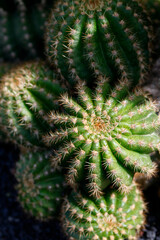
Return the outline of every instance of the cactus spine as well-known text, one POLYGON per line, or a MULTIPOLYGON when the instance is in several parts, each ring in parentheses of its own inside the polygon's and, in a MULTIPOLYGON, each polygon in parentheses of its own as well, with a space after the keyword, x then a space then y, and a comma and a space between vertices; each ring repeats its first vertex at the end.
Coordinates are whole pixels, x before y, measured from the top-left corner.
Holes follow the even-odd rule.
POLYGON ((119 78, 124 77, 128 78, 136 85, 139 81, 139 80, 144 78, 145 72, 149 62, 150 41, 152 37, 148 20, 143 8, 139 2, 135 0, 125 0, 119 1, 115 0, 109 1, 101 0, 97 1, 77 0, 72 1, 64 0, 58 0, 48 22, 46 45, 47 53, 51 62, 57 69, 60 74, 72 84, 80 79, 87 80, 88 83, 92 84, 93 78, 102 75, 108 77, 113 81, 119 78))
POLYGON ((94 95, 91 94, 91 90, 86 87, 84 83, 79 84, 78 89, 78 100, 70 98, 65 94, 60 100, 64 106, 65 114, 58 114, 52 113, 50 118, 58 129, 46 137, 46 142, 59 144, 59 148, 55 153, 53 160, 54 165, 60 164, 68 168, 67 178, 69 183, 73 186, 85 180, 89 193, 96 197, 100 197, 107 183, 107 178, 123 192, 129 192, 134 172, 142 172, 150 176, 155 173, 156 166, 152 162, 149 154, 160 149, 160 137, 157 132, 160 125, 160 116, 156 116, 156 107, 154 103, 146 98, 141 91, 136 90, 131 94, 127 94, 127 86, 129 82, 121 80, 119 84, 115 88, 111 89, 107 80, 102 78, 98 85, 94 95))
POLYGON ((62 201, 62 196, 64 195, 65 189, 64 179, 60 171, 54 171, 49 161, 49 153, 43 153, 32 153, 21 155, 19 160, 17 164, 15 176, 18 182, 16 187, 18 192, 18 199, 24 209, 26 213, 30 213, 30 214, 38 219, 44 220, 48 220, 50 218, 57 217, 56 213, 59 213, 60 208, 62 201))
POLYGON ((64 88, 60 86, 59 82, 57 80, 57 76, 50 70, 45 66, 43 62, 31 62, 20 65, 14 68, 7 74, 3 76, 1 86, 1 124, 3 130, 3 126, 6 126, 8 130, 7 133, 9 138, 17 144, 25 145, 25 147, 44 147, 44 144, 42 140, 42 135, 46 133, 53 128, 53 124, 47 123, 47 115, 49 111, 58 109, 57 97, 64 92, 64 88))
POLYGON ((140 194, 138 190, 134 187, 131 192, 127 195, 118 192, 114 190, 109 190, 104 196, 97 200, 89 198, 84 195, 79 194, 75 192, 72 192, 71 195, 66 198, 66 202, 63 206, 63 217, 62 215, 63 226, 70 240, 121 240, 126 239, 132 240, 136 239, 137 231, 139 231, 144 222, 143 210, 146 208, 143 202, 140 194))

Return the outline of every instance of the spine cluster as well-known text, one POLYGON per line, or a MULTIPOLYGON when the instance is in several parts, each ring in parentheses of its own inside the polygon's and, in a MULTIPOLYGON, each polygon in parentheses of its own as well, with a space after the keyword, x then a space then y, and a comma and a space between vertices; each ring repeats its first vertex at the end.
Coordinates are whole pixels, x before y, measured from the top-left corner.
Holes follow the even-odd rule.
POLYGON ((108 77, 112 82, 119 78, 124 77, 129 79, 134 84, 136 84, 145 77, 145 73, 148 68, 151 48, 151 43, 152 37, 150 25, 148 21, 147 16, 143 7, 137 0, 119 1, 79 1, 69 1, 67 0, 63 1, 59 0, 56 3, 52 13, 48 22, 48 27, 46 41, 46 49, 51 63, 56 67, 58 72, 67 80, 72 84, 76 82, 80 79, 85 80, 91 85, 94 77, 96 78, 101 75, 108 77))

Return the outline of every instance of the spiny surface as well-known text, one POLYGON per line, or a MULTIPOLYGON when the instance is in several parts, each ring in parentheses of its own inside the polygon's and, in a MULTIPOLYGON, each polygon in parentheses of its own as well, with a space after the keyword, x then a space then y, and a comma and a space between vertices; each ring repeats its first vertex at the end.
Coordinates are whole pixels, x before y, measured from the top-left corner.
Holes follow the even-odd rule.
POLYGON ((49 153, 39 152, 41 153, 31 153, 23 155, 21 153, 18 163, 17 163, 15 176, 18 182, 16 186, 18 193, 18 199, 25 211, 38 219, 44 220, 48 220, 50 218, 56 218, 59 212, 62 201, 62 196, 64 195, 65 189, 64 179, 60 171, 54 171, 49 161, 49 153))
POLYGON ((132 240, 136 239, 137 231, 139 231, 141 227, 144 223, 144 219, 143 212, 145 210, 145 206, 142 199, 140 194, 134 185, 134 187, 131 192, 127 195, 119 193, 114 190, 109 190, 107 194, 106 194, 98 200, 92 199, 80 194, 73 192, 71 194, 66 200, 65 204, 63 206, 63 212, 62 219, 64 228, 69 237, 70 240, 120 240, 127 239, 132 240))
POLYGON ((50 117, 52 122, 55 124, 57 131, 52 132, 44 138, 49 145, 53 143, 59 144, 59 148, 55 153, 52 161, 54 166, 60 164, 68 169, 67 176, 68 182, 73 186, 77 183, 86 182, 89 193, 97 197, 101 195, 103 190, 108 184, 108 179, 110 179, 114 185, 118 186, 121 191, 128 192, 135 172, 142 172, 150 176, 154 174, 156 168, 155 164, 151 162, 150 153, 160 150, 160 137, 158 134, 158 129, 160 126, 160 117, 156 113, 156 107, 154 103, 146 98, 140 90, 136 90, 131 94, 128 93, 128 88, 129 82, 121 80, 119 84, 115 88, 111 89, 107 80, 102 78, 99 82, 94 94, 92 94, 90 89, 86 87, 84 83, 79 84, 78 89, 78 100, 74 100, 66 95, 62 96, 60 100, 65 110, 65 114, 57 114, 53 112, 50 117))
POLYGON ((72 84, 76 82, 80 79, 86 80, 90 85, 93 81, 93 76, 96 77, 100 75, 104 75, 108 77, 113 81, 117 79, 117 78, 126 77, 134 84, 138 83, 140 79, 143 79, 149 62, 149 53, 151 50, 151 42, 152 36, 150 26, 145 12, 142 6, 142 4, 135 0, 123 0, 119 1, 115 0, 110 1, 100 0, 95 1, 89 0, 75 0, 71 1, 67 0, 59 0, 56 3, 52 13, 49 18, 46 36, 46 50, 51 63, 55 66, 60 74, 72 84))
POLYGON ((0 103, 1 129, 7 128, 7 134, 9 139, 13 141, 17 144, 25 145, 25 147, 37 146, 38 147, 44 147, 44 143, 42 141, 42 134, 46 133, 53 128, 53 124, 49 124, 47 120, 47 114, 49 111, 58 109, 58 104, 57 100, 58 96, 64 92, 64 88, 62 88, 57 80, 57 76, 52 71, 47 68, 43 62, 28 62, 13 68, 10 72, 2 77, 1 82, 1 92, 0 94, 1 98, 0 103))
POLYGON ((40 3, 36 4, 32 4, 32 8, 27 9, 23 1, 17 1, 17 9, 12 12, 6 11, 2 8, 0 8, 0 62, 6 61, 21 60, 25 60, 32 59, 39 56, 44 56, 43 35, 44 30, 46 17, 47 13, 46 8, 46 4, 45 0, 40 3))

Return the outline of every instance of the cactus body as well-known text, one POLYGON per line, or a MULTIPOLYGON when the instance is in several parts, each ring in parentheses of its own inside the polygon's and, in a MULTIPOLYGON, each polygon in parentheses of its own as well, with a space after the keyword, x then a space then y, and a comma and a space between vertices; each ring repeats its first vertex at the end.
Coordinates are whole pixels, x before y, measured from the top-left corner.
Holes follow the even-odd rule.
POLYGON ((60 100, 65 110, 65 114, 58 114, 52 113, 50 117, 52 122, 57 126, 56 131, 45 137, 47 143, 56 143, 60 145, 53 158, 53 165, 61 164, 69 169, 67 175, 68 182, 72 185, 86 181, 87 187, 90 194, 97 197, 101 195, 104 188, 107 183, 107 179, 111 179, 113 184, 117 186, 123 191, 129 191, 133 176, 135 172, 142 172, 150 176, 155 173, 155 164, 152 162, 149 154, 160 149, 160 137, 157 132, 160 125, 160 118, 156 114, 156 108, 154 103, 143 96, 142 92, 137 90, 134 93, 127 95, 127 86, 128 82, 122 80, 115 88, 111 89, 109 84, 106 80, 102 78, 93 96, 91 90, 82 83, 78 85, 78 100, 72 99, 65 95, 60 100))
POLYGON ((6 61, 21 60, 26 60, 34 58, 40 56, 44 56, 43 35, 44 29, 47 11, 45 9, 45 5, 41 4, 38 4, 30 9, 27 9, 25 5, 21 0, 17 5, 17 9, 13 12, 6 11, 2 8, 0 8, 0 62, 6 61))
POLYGON ((134 84, 138 84, 139 80, 144 78, 144 74, 149 61, 150 42, 151 36, 147 18, 141 5, 135 0, 124 0, 120 1, 114 0, 110 1, 100 0, 95 1, 89 0, 77 0, 71 1, 67 0, 63 1, 59 0, 56 4, 50 17, 47 28, 46 47, 50 61, 57 69, 59 73, 72 84, 80 79, 87 80, 90 85, 93 81, 93 76, 96 77, 100 75, 104 75, 113 81, 117 79, 117 78, 126 77, 131 80, 134 84))
POLYGON ((46 133, 53 128, 53 124, 49 124, 47 121, 47 115, 49 111, 58 109, 57 97, 64 92, 64 88, 62 88, 56 78, 57 78, 55 74, 45 66, 43 62, 32 62, 26 63, 14 68, 7 74, 3 76, 1 86, 1 123, 2 129, 7 126, 8 132, 8 137, 16 143, 23 145, 26 147, 36 146, 39 147, 43 147, 44 145, 42 141, 42 135, 46 133))
POLYGON ((57 217, 56 214, 59 213, 62 201, 62 196, 64 195, 65 189, 63 180, 64 180, 62 175, 60 171, 54 171, 51 167, 49 160, 49 153, 28 153, 30 154, 21 155, 19 160, 17 164, 15 176, 18 182, 16 186, 18 193, 18 199, 24 209, 26 213, 30 213, 30 214, 38 219, 44 220, 48 220, 50 218, 57 217))
POLYGON ((69 237, 70 240, 120 240, 127 239, 132 240, 136 239, 137 232, 144 223, 143 211, 145 207, 140 194, 136 188, 134 187, 130 193, 126 195, 118 192, 114 190, 110 190, 104 196, 97 200, 89 198, 77 193, 73 192, 67 199, 63 207, 63 214, 62 219, 64 228, 69 237))

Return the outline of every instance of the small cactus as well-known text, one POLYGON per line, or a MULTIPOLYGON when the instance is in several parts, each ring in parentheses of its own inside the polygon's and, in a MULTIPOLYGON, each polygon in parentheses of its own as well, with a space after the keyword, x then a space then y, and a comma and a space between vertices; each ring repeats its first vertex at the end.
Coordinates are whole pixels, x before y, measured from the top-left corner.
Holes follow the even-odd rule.
POLYGON ((46 133, 53 128, 53 124, 47 123, 47 114, 49 111, 58 109, 57 97, 65 91, 60 85, 55 74, 45 66, 43 62, 28 62, 13 68, 10 72, 2 77, 1 81, 1 90, 0 97, 1 95, 0 105, 1 109, 0 113, 1 119, 1 129, 3 130, 4 127, 8 129, 7 133, 9 139, 13 141, 17 144, 23 145, 26 147, 36 146, 39 147, 44 147, 44 143, 42 141, 42 135, 46 133))
POLYGON ((15 175, 17 182, 16 188, 18 192, 18 199, 25 211, 33 216, 38 219, 45 220, 56 217, 60 210, 61 205, 63 196, 65 191, 65 186, 63 177, 60 171, 54 171, 49 161, 49 153, 43 153, 32 153, 21 155, 19 160, 17 163, 15 175))
POLYGON ((133 84, 137 84, 139 80, 144 78, 147 67, 148 69, 150 50, 151 52, 151 42, 152 36, 150 26, 143 8, 139 1, 133 0, 123 0, 119 1, 115 0, 110 1, 102 0, 75 0, 71 1, 67 0, 59 0, 56 3, 48 22, 46 37, 46 50, 51 63, 55 66, 60 74, 72 84, 76 82, 80 79, 85 80, 90 84, 92 84, 94 76, 96 78, 101 75, 108 77, 113 81, 122 77, 127 77, 133 84))
POLYGON ((40 3, 35 5, 31 8, 27 9, 23 1, 17 1, 17 9, 13 12, 9 12, 0 7, 0 62, 17 60, 25 60, 32 59, 39 56, 44 56, 43 35, 45 24, 46 16, 47 12, 45 8, 45 4, 40 3))
POLYGON ((62 208, 63 210, 62 220, 64 229, 68 236, 70 240, 120 240, 127 239, 132 240, 137 239, 136 237, 140 229, 144 224, 144 210, 147 208, 143 202, 140 192, 134 187, 130 193, 126 195, 110 189, 104 196, 97 200, 85 196, 75 192, 73 192, 67 197, 65 202, 62 208))
POLYGON ((59 144, 59 148, 53 156, 53 166, 60 164, 68 169, 67 176, 68 183, 74 186, 85 181, 90 194, 98 197, 102 194, 103 190, 108 184, 108 178, 123 192, 128 192, 135 172, 140 172, 144 173, 149 177, 155 173, 156 169, 156 165, 151 161, 150 154, 155 151, 160 150, 160 137, 157 132, 160 125, 160 116, 157 116, 155 103, 144 96, 141 90, 136 90, 131 94, 127 93, 129 82, 121 80, 119 84, 115 88, 111 89, 107 79, 102 78, 99 83, 94 94, 92 94, 90 89, 86 87, 84 83, 80 83, 78 87, 78 100, 70 99, 67 94, 63 95, 60 100, 65 110, 65 114, 58 114, 53 112, 50 117, 51 122, 55 123, 56 130, 45 137, 46 143, 50 145, 54 143, 59 144))

